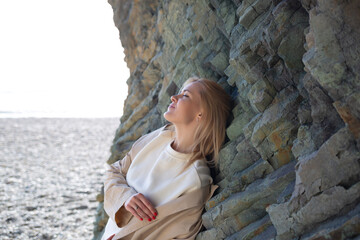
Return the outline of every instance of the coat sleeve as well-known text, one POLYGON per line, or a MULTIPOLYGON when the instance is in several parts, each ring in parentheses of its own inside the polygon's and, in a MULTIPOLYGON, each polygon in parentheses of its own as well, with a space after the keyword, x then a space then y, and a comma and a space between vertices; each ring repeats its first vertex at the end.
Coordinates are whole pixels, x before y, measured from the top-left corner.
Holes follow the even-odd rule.
POLYGON ((128 198, 137 193, 136 191, 127 184, 126 177, 127 172, 131 163, 131 155, 132 149, 123 159, 116 162, 110 165, 110 169, 106 172, 106 179, 104 185, 104 208, 106 212, 112 220, 116 223, 118 227, 122 227, 130 221, 132 214, 125 209, 124 204, 128 198))
POLYGON ((135 189, 129 186, 126 180, 126 175, 131 164, 133 159, 140 150, 150 141, 162 131, 166 127, 163 127, 153 132, 143 136, 136 141, 133 145, 131 149, 122 160, 120 160, 110 165, 110 169, 106 173, 106 178, 104 184, 104 209, 109 216, 116 223, 118 227, 123 227, 129 222, 133 215, 125 209, 124 204, 128 198, 137 193, 135 189))

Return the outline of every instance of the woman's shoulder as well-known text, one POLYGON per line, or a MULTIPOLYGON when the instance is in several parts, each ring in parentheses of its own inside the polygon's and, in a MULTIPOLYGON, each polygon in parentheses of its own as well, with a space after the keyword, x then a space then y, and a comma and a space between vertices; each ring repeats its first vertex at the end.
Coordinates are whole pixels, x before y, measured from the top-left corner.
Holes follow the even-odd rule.
POLYGON ((206 162, 207 161, 200 159, 202 160, 197 160, 192 163, 192 167, 196 172, 197 176, 198 175, 201 185, 201 187, 213 183, 213 180, 211 176, 210 170, 206 162))

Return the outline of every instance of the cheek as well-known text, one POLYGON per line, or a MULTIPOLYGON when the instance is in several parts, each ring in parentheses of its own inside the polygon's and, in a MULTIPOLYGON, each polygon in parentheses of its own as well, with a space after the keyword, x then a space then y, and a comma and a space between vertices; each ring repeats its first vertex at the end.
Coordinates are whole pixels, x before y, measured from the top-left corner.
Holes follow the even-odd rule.
POLYGON ((193 104, 188 104, 190 105, 184 105, 180 112, 183 116, 183 118, 189 121, 193 120, 197 115, 199 111, 196 105, 195 107, 193 104))
POLYGON ((195 102, 193 102, 185 104, 181 107, 183 107, 183 113, 184 111, 187 115, 192 116, 197 115, 197 114, 200 110, 200 109, 199 105, 195 102))

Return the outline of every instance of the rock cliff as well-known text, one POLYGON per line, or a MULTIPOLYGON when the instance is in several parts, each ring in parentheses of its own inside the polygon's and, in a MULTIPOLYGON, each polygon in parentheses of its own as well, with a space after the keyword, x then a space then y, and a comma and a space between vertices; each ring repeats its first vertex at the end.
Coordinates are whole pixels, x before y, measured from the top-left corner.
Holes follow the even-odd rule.
MULTIPOLYGON (((196 239, 350 239, 360 234, 360 181, 360 90, 360 2, 356 0, 190 0, 179 1, 163 0, 108 0, 114 11, 114 22, 120 33, 121 42, 125 50, 126 60, 131 75, 127 82, 129 90, 120 124, 111 148, 112 153, 109 164, 123 157, 134 141, 142 135, 162 126, 165 122, 162 115, 170 102, 170 96, 178 91, 183 82, 189 77, 195 75, 212 79, 220 83, 234 99, 233 118, 227 129, 227 141, 221 151, 215 182, 220 186, 213 198, 206 204, 206 210, 202 217, 205 228, 196 239)), ((102 197, 100 193, 94 240, 100 238, 107 216, 102 209, 102 197)))

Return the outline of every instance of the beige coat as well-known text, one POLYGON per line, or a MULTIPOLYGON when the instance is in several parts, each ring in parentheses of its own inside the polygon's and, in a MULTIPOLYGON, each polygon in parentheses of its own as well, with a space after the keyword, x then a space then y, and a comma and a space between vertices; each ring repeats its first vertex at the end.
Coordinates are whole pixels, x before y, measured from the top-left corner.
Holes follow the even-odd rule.
POLYGON ((121 160, 113 164, 107 174, 104 186, 105 193, 104 208, 110 217, 116 222, 117 226, 122 228, 120 232, 115 234, 112 240, 119 239, 159 240, 178 239, 194 239, 201 228, 202 224, 201 216, 205 203, 209 200, 216 188, 214 185, 209 185, 202 188, 183 195, 169 202, 157 207, 158 215, 155 220, 149 221, 141 221, 134 217, 123 206, 126 200, 131 196, 137 192, 126 183, 126 175, 132 160, 137 153, 148 142, 160 131, 163 131, 167 128, 165 127, 144 136, 135 142, 128 154, 121 160))

